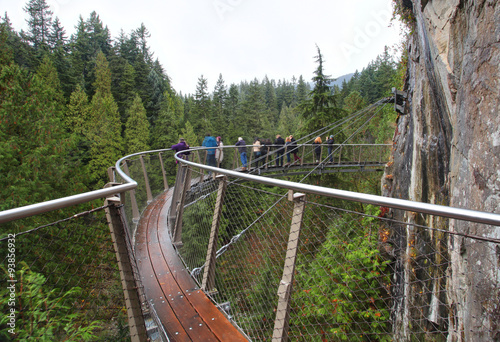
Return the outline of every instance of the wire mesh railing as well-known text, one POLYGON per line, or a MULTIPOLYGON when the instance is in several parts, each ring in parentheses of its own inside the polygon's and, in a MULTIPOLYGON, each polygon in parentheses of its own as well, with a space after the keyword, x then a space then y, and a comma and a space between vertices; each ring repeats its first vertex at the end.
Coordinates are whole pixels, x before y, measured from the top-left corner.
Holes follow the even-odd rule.
MULTIPOLYGON (((231 171, 239 156, 234 147, 228 147, 223 164, 228 170, 205 166, 204 149, 192 151, 188 159, 175 161, 168 150, 142 152, 122 158, 110 172, 113 184, 136 182, 138 186, 126 196, 122 194, 116 204, 102 207, 21 235, 5 231, 2 249, 8 252, 3 258, 4 294, 2 304, 8 314, 12 302, 16 307, 14 324, 6 314, 0 322, 7 330, 10 322, 30 336, 54 334, 53 340, 75 339, 104 340, 128 340, 125 321, 130 304, 123 304, 123 294, 118 290, 120 277, 124 288, 124 279, 115 265, 118 252, 113 247, 104 223, 104 212, 114 208, 121 225, 127 230, 123 232, 125 253, 130 260, 128 275, 134 283, 150 340, 169 340, 161 320, 149 303, 147 291, 142 285, 133 250, 135 229, 142 211, 154 198, 174 185, 169 224, 173 238, 179 229, 181 243, 176 244, 178 253, 198 284, 221 310, 252 340, 336 341, 439 340, 493 340, 499 333, 499 327, 493 324, 471 325, 467 310, 474 302, 481 301, 483 310, 475 315, 496 318, 500 291, 499 258, 499 215, 353 193, 231 171), (174 184, 179 164, 190 176, 185 180, 181 173, 174 184), (472 288, 481 288, 484 299, 470 293, 472 288), (100 228, 81 229, 91 223, 100 228), (12 298, 9 286, 17 284, 12 298), (91 251, 82 256, 85 247, 91 251), (183 215, 175 215, 180 207, 183 215)), ((360 163, 364 152, 350 147, 350 159, 360 163)), ((303 145, 303 160, 315 155, 313 146, 303 145)))
MULTIPOLYGON (((261 181, 263 177, 238 175, 230 171, 219 171, 231 178, 210 179, 189 188, 184 207, 182 245, 178 251, 197 282, 223 311, 253 340, 334 341, 445 340, 465 336, 469 339, 493 340, 499 333, 498 326, 469 326, 466 310, 457 311, 456 307, 470 300, 471 284, 462 284, 466 280, 482 278, 481 286, 488 288, 490 304, 483 315, 495 316, 500 292, 498 251, 500 247, 499 232, 500 219, 498 215, 364 195, 351 196, 341 191, 326 196, 314 187, 281 184, 261 181), (219 182, 227 182, 218 230, 216 262, 209 266, 207 249, 213 227, 219 182), (480 255, 484 257, 477 268, 459 267, 453 262, 466 251, 468 255, 480 255), (310 192, 300 202, 304 203, 303 211, 299 213, 287 194, 288 189, 310 192), (453 228, 463 224, 480 226, 482 233, 474 235, 460 233, 453 228), (206 269, 215 267, 215 277, 210 287, 206 287, 206 269), (293 233, 291 227, 299 214, 302 228, 293 233), (277 337, 277 326, 285 331, 277 337), (289 255, 294 244, 293 258, 289 255)), ((187 162, 192 168, 193 178, 201 178, 200 165, 187 162)))
POLYGON ((16 221, 17 225, 3 225, 1 229, 3 237, 0 241, 1 259, 1 298, 0 341, 56 341, 60 340, 85 341, 104 341, 108 340, 123 341, 129 336, 125 306, 115 254, 104 214, 105 207, 98 207, 33 229, 21 230, 16 228, 32 225, 22 220, 16 221))

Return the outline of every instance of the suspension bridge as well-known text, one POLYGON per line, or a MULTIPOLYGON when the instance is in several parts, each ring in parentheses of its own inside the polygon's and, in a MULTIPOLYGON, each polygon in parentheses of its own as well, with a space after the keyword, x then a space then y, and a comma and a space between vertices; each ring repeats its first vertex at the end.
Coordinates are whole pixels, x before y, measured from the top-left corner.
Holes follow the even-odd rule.
MULTIPOLYGON (((498 333, 498 327, 456 327, 448 320, 450 289, 446 287, 447 271, 454 253, 453 244, 472 252, 480 247, 491 252, 477 268, 467 272, 485 272, 498 266, 495 252, 500 246, 497 236, 500 223, 500 215, 352 192, 306 184, 307 176, 335 172, 380 172, 389 160, 391 145, 355 144, 349 142, 374 115, 372 108, 351 115, 347 120, 361 123, 344 142, 333 146, 322 145, 318 156, 310 142, 317 136, 327 135, 345 123, 340 121, 298 140, 299 163, 278 166, 276 159, 279 146, 271 146, 258 164, 250 159, 248 172, 241 172, 236 146, 225 146, 225 158, 219 167, 205 165, 205 148, 193 148, 189 160, 175 156, 178 163, 175 183, 169 185, 165 160, 174 154, 169 149, 136 153, 122 158, 109 171, 110 182, 104 189, 20 208, 0 212, 0 223, 19 219, 106 197, 104 206, 71 218, 92 217, 93 211, 105 211, 110 230, 124 294, 131 339, 135 341, 288 341, 349 341, 402 340, 430 338, 445 340, 449 334, 465 329, 479 337, 498 333), (451 226, 456 219, 484 226, 485 236, 459 234, 442 227, 426 226, 423 222, 433 222, 432 217, 443 217, 451 226), (407 221, 393 220, 397 211, 407 213, 407 221), (292 176, 304 175, 298 182, 281 179, 292 176)), ((41 227, 16 235, 19 244, 25 239, 32 244, 31 251, 36 252, 37 241, 29 238, 35 234, 56 244, 66 234, 81 234, 85 245, 96 243, 86 239, 84 233, 60 221, 52 227, 41 227)), ((91 304, 77 304, 75 300, 74 310, 90 315, 96 314, 91 304)), ((466 296, 466 286, 454 290, 456 296, 466 296)), ((95 288, 103 289, 98 276, 94 275, 95 288)), ((90 302, 94 292, 81 299, 80 303, 90 302)))

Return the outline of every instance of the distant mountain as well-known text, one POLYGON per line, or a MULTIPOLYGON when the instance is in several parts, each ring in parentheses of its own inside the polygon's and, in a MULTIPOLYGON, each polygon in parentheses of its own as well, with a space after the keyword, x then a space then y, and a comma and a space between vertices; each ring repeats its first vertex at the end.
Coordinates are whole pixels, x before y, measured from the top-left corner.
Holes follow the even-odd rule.
MULTIPOLYGON (((337 77, 335 81, 331 82, 330 85, 332 87, 335 85, 341 87, 344 80, 347 82, 351 79, 354 74, 355 73, 351 73, 337 77)), ((309 83, 311 90, 314 88, 314 83, 312 82, 309 83)))

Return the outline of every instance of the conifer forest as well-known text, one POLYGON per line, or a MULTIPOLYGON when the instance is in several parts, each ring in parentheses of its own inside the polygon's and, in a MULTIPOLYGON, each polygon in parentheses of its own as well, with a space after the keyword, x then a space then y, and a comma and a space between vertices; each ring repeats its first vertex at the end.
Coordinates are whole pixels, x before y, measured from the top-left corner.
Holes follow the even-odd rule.
MULTIPOLYGON (((310 53, 318 68, 309 75, 290 75, 290 79, 260 79, 242 80, 237 84, 227 84, 221 73, 213 89, 208 89, 208 80, 201 74, 197 80, 195 94, 183 94, 175 90, 175 83, 149 46, 147 22, 131 32, 111 32, 95 11, 78 20, 71 35, 50 10, 46 0, 28 0, 24 6, 28 29, 19 31, 11 24, 7 12, 0 19, 0 211, 102 188, 108 182, 107 169, 123 156, 142 151, 168 148, 183 137, 190 146, 200 146, 206 133, 222 137, 225 145, 233 145, 241 135, 248 142, 257 137, 274 141, 276 135, 299 137, 349 115, 391 94, 391 87, 401 88, 406 70, 404 56, 395 61, 388 47, 362 70, 353 70, 353 75, 340 85, 330 86, 334 79, 324 71, 329 69, 328 63, 323 61, 320 46, 310 53)), ((107 329, 103 322, 112 318, 106 313, 107 303, 103 303, 93 322, 69 314, 62 299, 59 309, 40 332, 30 331, 30 321, 43 319, 39 314, 44 301, 57 301, 50 294, 52 287, 30 285, 30 280, 45 276, 30 269, 43 262, 64 280, 67 273, 78 274, 82 268, 95 266, 94 258, 101 255, 100 278, 118 273, 113 250, 95 248, 97 243, 109 241, 109 231, 103 214, 97 214, 75 227, 92 242, 87 250, 83 248, 74 251, 73 259, 89 256, 88 265, 68 266, 70 270, 61 268, 59 260, 68 256, 54 255, 54 246, 49 246, 33 255, 28 243, 17 246, 19 255, 23 255, 23 264, 17 267, 24 276, 25 290, 31 293, 31 300, 23 305, 32 306, 18 327, 25 336, 40 336, 39 341, 65 340, 63 336, 76 336, 73 340, 110 341, 126 340, 126 314, 114 318, 122 329, 107 329)), ((334 174, 313 176, 310 182, 342 189, 380 194, 380 173, 364 174, 334 174)), ((386 108, 361 133, 361 143, 391 143, 397 115, 392 108, 386 108)), ((19 233, 76 213, 74 208, 0 225, 0 238, 11 232, 19 233)), ((105 290, 111 302, 119 306, 123 299, 120 283, 110 276, 109 287, 105 290)), ((167 175, 173 182, 176 172, 174 159, 170 157, 166 162, 167 175)), ((90 289, 69 286, 65 295, 70 301, 75 292, 90 289)), ((351 209, 359 211, 374 210, 360 206, 351 209)), ((37 240, 37 234, 29 234, 29 239, 37 240)), ((6 304, 2 298, 0 306, 4 312, 6 304)), ((0 270, 4 279, 5 267, 1 265, 0 270)), ((0 340, 8 336, 0 331, 0 340)), ((1 331, 6 323, 0 320, 1 331)))

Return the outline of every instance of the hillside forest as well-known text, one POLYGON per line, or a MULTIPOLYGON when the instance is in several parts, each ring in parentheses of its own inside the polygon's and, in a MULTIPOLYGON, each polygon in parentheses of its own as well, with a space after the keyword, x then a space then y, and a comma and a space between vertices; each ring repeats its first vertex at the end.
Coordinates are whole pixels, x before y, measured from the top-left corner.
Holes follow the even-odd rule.
MULTIPOLYGON (((359 110, 383 97, 390 96, 392 87, 400 87, 405 73, 405 61, 394 61, 389 48, 385 48, 378 57, 340 86, 331 87, 332 76, 327 75, 328 63, 322 59, 320 47, 310 53, 319 66, 308 75, 291 76, 287 79, 264 79, 243 80, 238 84, 226 84, 222 74, 217 80, 214 89, 208 89, 208 80, 200 74, 194 94, 183 94, 175 90, 174 82, 148 45, 149 32, 145 24, 130 32, 111 32, 95 12, 75 23, 75 32, 70 35, 53 14, 45 0, 28 0, 25 7, 28 30, 15 31, 6 12, 0 22, 0 211, 101 188, 107 183, 107 169, 123 156, 140 151, 167 148, 178 142, 179 137, 184 137, 190 146, 199 146, 207 132, 223 138, 225 145, 233 145, 240 135, 249 141, 255 137, 274 139, 277 134, 299 137, 359 110)), ((362 133, 363 142, 386 143, 391 141, 397 114, 388 107, 362 133)), ((28 223, 9 223, 0 228, 0 237, 11 231, 18 232, 52 220, 50 215, 31 219, 28 223)), ((170 159, 166 170, 171 178, 175 175, 175 162, 170 159)), ((102 222, 90 234, 109 234, 102 222)), ((371 178, 369 188, 377 190, 379 180, 371 178)), ((360 184, 344 181, 343 185, 359 188, 360 184)), ((331 183, 341 178, 330 178, 331 183)))

